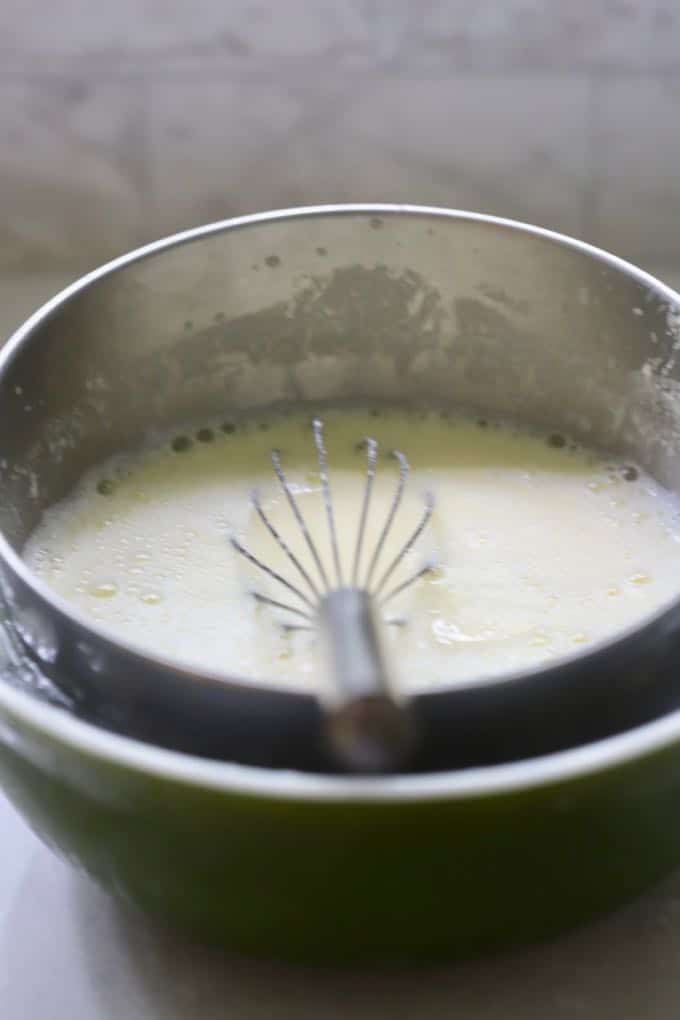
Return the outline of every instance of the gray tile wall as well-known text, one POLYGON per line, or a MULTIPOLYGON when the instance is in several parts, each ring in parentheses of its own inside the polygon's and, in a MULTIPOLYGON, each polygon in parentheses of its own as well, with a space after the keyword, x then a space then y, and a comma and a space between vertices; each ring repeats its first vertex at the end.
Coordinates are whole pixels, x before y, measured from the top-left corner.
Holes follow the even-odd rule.
POLYGON ((234 0, 1 0, 0 23, 0 273, 46 270, 80 271, 140 243, 184 227, 238 213, 295 204, 350 200, 408 201, 466 207, 528 220, 581 236, 648 265, 680 263, 680 3, 665 0, 234 0))

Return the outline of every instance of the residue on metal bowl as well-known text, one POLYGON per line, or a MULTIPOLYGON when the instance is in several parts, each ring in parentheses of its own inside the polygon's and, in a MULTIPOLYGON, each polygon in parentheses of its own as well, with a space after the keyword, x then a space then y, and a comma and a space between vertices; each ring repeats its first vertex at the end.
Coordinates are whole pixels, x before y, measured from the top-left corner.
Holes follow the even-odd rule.
MULTIPOLYGON (((68 710, 73 707, 70 701, 53 683, 27 654, 23 648, 18 630, 8 613, 4 599, 4 594, 0 594, 0 683, 4 683, 14 688, 28 692, 51 704, 68 710)), ((48 664, 57 655, 53 645, 44 646, 41 639, 39 643, 41 653, 40 657, 48 664)), ((35 629, 31 630, 30 621, 25 621, 27 637, 35 636, 35 629)))

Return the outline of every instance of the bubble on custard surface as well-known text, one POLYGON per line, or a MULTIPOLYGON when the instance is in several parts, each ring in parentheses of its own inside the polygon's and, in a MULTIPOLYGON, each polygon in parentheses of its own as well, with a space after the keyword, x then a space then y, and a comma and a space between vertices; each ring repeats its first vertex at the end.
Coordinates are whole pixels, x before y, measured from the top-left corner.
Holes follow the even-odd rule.
POLYGON ((91 584, 88 588, 88 592, 94 597, 100 599, 108 599, 116 596, 119 590, 116 583, 107 581, 91 584))
POLYGON ((193 441, 189 436, 183 435, 178 435, 172 440, 171 445, 173 451, 178 453, 187 452, 193 447, 193 441))
POLYGON ((104 478, 97 481, 96 490, 100 495, 108 496, 112 495, 115 491, 116 486, 114 481, 109 478, 104 478))

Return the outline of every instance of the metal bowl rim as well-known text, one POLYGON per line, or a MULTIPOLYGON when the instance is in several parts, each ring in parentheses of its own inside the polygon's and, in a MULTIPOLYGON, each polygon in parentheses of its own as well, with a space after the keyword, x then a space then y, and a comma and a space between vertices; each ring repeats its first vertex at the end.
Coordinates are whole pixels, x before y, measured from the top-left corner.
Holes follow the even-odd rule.
MULTIPOLYGON (((550 786, 563 786, 635 764, 680 742, 680 709, 614 737, 540 757, 497 765, 420 774, 379 777, 346 777, 267 768, 206 759, 161 748, 124 736, 117 735, 74 717, 69 712, 39 701, 36 697, 0 682, 0 711, 6 718, 0 721, 0 740, 30 761, 36 738, 26 736, 25 731, 38 731, 41 740, 56 742, 70 753, 96 760, 101 765, 132 772, 154 780, 230 796, 242 796, 266 800, 335 803, 370 803, 383 804, 452 801, 516 795, 550 786)), ((38 750, 36 761, 40 768, 41 754, 38 750)))
MULTIPOLYGON (((33 723, 48 734, 53 730, 76 749, 166 777, 235 792, 310 799, 404 800, 499 793, 552 782, 617 765, 668 744, 680 733, 680 711, 615 737, 529 761, 421 776, 404 776, 379 779, 337 778, 214 762, 155 747, 105 731, 67 715, 63 710, 40 702, 35 697, 0 683, 0 704, 28 724, 33 723)), ((177 233, 131 251, 82 276, 45 303, 14 331, 0 352, 0 378, 39 326, 72 298, 110 274, 166 250, 230 230, 290 220, 340 215, 403 216, 474 222, 526 234, 575 250, 631 277, 656 292, 660 299, 680 306, 680 294, 645 271, 611 253, 570 236, 519 221, 463 210, 407 204, 351 203, 280 209, 227 219, 177 233)), ((0 558, 35 595, 80 628, 92 640, 107 641, 145 661, 195 679, 197 671, 154 655, 95 626, 34 576, 0 531, 0 558)), ((497 678, 455 685, 457 689, 509 683, 536 674, 548 674, 573 661, 587 659, 645 631, 647 627, 680 610, 680 596, 616 635, 562 659, 554 665, 509 673, 497 678)), ((200 671, 204 681, 243 683, 220 674, 200 671)), ((312 697, 290 690, 291 697, 312 697)), ((450 693, 450 685, 440 691, 450 693)), ((427 692, 428 698, 440 692, 427 692)))

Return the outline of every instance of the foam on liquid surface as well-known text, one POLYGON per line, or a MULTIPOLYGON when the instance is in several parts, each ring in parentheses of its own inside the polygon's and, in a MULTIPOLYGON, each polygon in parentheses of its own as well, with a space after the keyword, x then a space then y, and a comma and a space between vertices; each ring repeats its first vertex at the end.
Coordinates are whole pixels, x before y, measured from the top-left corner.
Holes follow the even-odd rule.
MULTIPOLYGON (((359 576, 365 574, 396 483, 398 466, 386 453, 396 447, 407 452, 412 467, 405 500, 380 566, 386 567, 417 521, 426 488, 437 501, 431 527, 385 590, 432 557, 438 567, 390 607, 387 615, 405 616, 407 625, 389 629, 387 640, 399 681, 411 690, 488 676, 535 665, 572 653, 643 618, 678 594, 680 571, 680 512, 676 500, 644 474, 552 438, 463 420, 384 411, 377 417, 358 411, 333 411, 324 415, 331 479, 345 580, 350 578, 365 475, 365 453, 356 446, 365 434, 380 441, 381 453, 359 576)), ((333 567, 308 415, 300 413, 237 427, 205 426, 134 455, 117 457, 87 475, 70 498, 50 510, 25 547, 25 560, 53 589, 99 625, 147 649, 200 668, 300 687, 313 687, 317 674, 316 649, 310 633, 283 633, 279 623, 295 618, 254 603, 250 588, 287 601, 288 595, 242 563, 227 543, 231 532, 297 584, 300 578, 281 555, 248 504, 255 487, 279 530, 314 576, 313 562, 273 476, 268 451, 279 448, 330 577, 333 567)))

